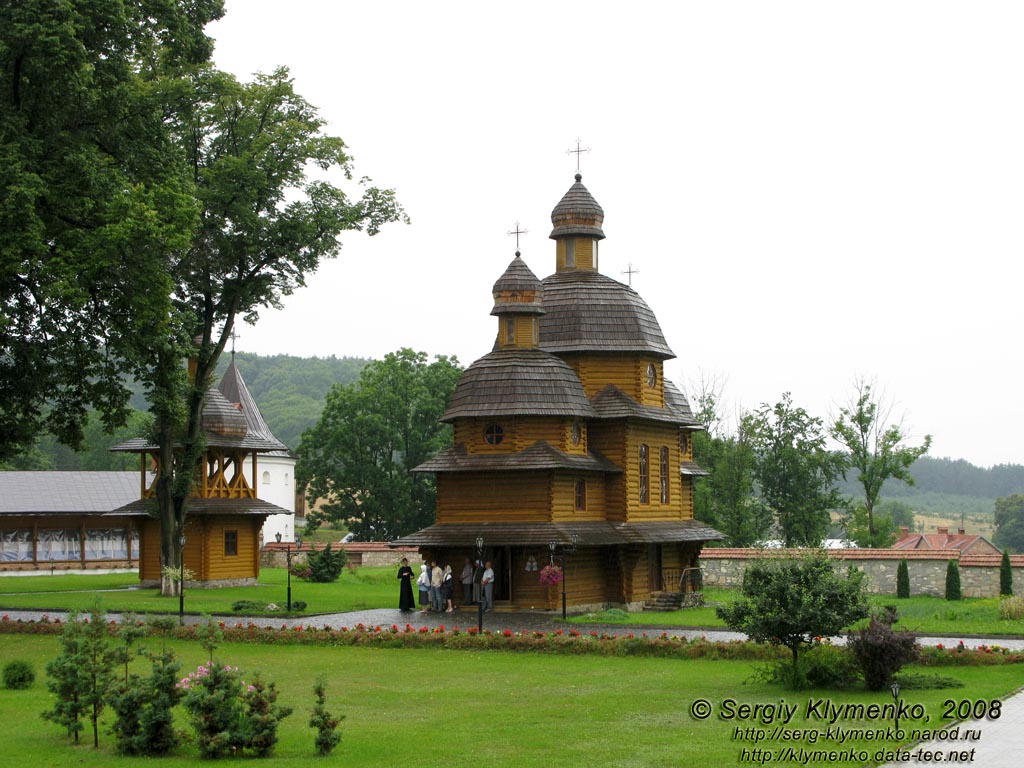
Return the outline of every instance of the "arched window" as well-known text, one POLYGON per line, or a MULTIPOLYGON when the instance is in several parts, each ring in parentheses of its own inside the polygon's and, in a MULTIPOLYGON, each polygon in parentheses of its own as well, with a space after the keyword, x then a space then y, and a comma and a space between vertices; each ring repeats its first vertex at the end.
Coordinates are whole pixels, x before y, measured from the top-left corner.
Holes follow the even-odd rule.
POLYGON ((284 485, 287 486, 289 485, 289 474, 285 472, 284 479, 284 485))
POLYGON ((262 484, 267 485, 271 483, 271 473, 268 471, 264 471, 262 474, 262 484))
POLYGON ((586 511, 586 481, 582 478, 575 479, 575 509, 578 511, 586 511))
POLYGON ((645 504, 649 503, 649 447, 645 444, 641 444, 639 448, 639 500, 641 504, 645 504))

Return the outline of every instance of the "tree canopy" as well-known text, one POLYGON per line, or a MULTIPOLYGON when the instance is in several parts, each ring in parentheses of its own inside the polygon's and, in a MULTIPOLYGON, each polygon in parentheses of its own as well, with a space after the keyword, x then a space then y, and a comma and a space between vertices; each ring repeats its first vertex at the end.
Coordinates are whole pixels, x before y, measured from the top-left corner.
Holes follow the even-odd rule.
POLYGON ((1019 553, 1024 553, 1024 494, 1018 493, 996 499, 994 509, 995 528, 994 541, 998 546, 1019 553))
POLYGON ((822 419, 810 416, 803 408, 794 406, 789 393, 784 393, 780 401, 773 406, 765 405, 744 419, 744 430, 748 433, 757 461, 755 473, 761 496, 775 515, 779 533, 787 546, 819 546, 826 534, 830 519, 830 511, 841 504, 833 482, 841 474, 842 460, 838 455, 827 449, 822 419))
POLYGON ((855 391, 851 402, 840 410, 830 429, 832 437, 843 446, 846 453, 845 462, 848 467, 857 470, 859 482, 863 490, 863 507, 866 513, 868 537, 873 539, 875 535, 874 510, 885 481, 891 478, 913 485, 914 481, 909 468, 929 450, 932 436, 926 435, 920 446, 907 445, 908 435, 902 423, 889 421, 891 407, 879 401, 873 392, 871 384, 861 380, 855 383, 855 391))
POLYGON ((756 642, 783 645, 791 650, 795 676, 800 646, 813 642, 813 638, 837 635, 842 629, 868 615, 868 605, 863 572, 850 568, 845 577, 836 573, 834 562, 822 553, 796 559, 775 559, 756 562, 746 570, 741 591, 742 597, 730 606, 719 606, 715 611, 731 629, 745 633, 756 642))
POLYGON ((319 422, 304 434, 298 452, 297 480, 306 486, 309 503, 324 502, 307 515, 307 526, 317 526, 321 520, 341 520, 361 540, 390 540, 433 523, 435 492, 431 476, 409 471, 451 444, 451 428, 439 421, 462 371, 455 357, 437 356, 431 363, 424 352, 402 349, 366 366, 356 384, 332 388, 319 422))

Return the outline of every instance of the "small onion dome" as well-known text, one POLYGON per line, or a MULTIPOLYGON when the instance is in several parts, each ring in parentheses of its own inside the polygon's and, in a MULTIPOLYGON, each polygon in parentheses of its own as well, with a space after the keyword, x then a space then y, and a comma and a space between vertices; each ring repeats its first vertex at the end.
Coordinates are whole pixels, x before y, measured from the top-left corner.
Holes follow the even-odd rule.
POLYGON ((551 216, 553 228, 549 238, 554 239, 564 236, 580 235, 600 240, 606 238, 601 228, 604 217, 603 210, 583 184, 581 174, 577 173, 575 183, 567 192, 553 210, 551 216))
POLYGON ((448 422, 464 417, 541 416, 564 416, 592 418, 596 415, 575 372, 558 357, 538 350, 520 349, 510 349, 491 352, 473 363, 462 374, 441 421, 448 422))
POLYGON ((521 258, 518 250, 515 258, 494 285, 492 291, 495 303, 490 315, 515 314, 543 314, 541 287, 541 282, 521 258))
POLYGON ((216 388, 211 388, 206 395, 202 416, 202 429, 209 434, 225 437, 245 437, 248 430, 246 418, 239 408, 230 402, 216 388))

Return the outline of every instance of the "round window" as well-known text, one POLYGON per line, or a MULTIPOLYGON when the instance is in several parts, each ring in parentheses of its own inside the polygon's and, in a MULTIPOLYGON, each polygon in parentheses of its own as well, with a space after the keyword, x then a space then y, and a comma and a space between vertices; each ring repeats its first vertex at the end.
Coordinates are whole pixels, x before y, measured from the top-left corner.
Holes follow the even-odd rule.
POLYGON ((503 441, 504 435, 503 428, 497 424, 490 424, 485 429, 485 443, 492 445, 498 445, 503 441))
POLYGON ((647 367, 647 386, 652 388, 656 385, 657 381, 657 369, 654 363, 649 363, 647 367))

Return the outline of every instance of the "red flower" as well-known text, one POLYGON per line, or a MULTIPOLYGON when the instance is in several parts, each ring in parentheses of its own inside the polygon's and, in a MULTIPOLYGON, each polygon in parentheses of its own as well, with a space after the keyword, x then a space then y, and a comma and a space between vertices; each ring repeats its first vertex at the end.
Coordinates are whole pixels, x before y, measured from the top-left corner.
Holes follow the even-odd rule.
POLYGON ((511 637, 513 636, 513 632, 509 629, 505 629, 502 634, 506 637, 511 637))

